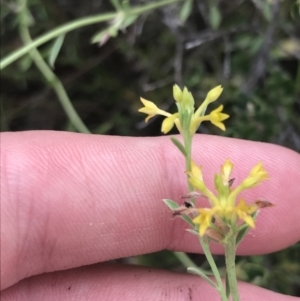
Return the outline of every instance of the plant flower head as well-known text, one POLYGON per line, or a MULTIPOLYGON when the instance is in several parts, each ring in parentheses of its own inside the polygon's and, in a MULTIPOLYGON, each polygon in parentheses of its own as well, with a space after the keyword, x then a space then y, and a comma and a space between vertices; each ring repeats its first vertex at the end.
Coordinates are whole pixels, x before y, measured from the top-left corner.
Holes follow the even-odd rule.
POLYGON ((234 233, 241 225, 241 223, 253 228, 255 227, 255 222, 252 215, 261 208, 273 206, 271 203, 258 201, 251 204, 247 204, 244 199, 240 199, 238 203, 236 200, 238 195, 241 191, 255 186, 268 178, 268 175, 261 163, 258 163, 250 172, 249 176, 234 189, 230 188, 234 179, 230 178, 233 168, 233 163, 227 158, 225 162, 221 167, 221 172, 215 175, 215 184, 216 194, 209 190, 203 180, 201 168, 194 163, 193 162, 191 170, 188 174, 190 184, 211 202, 211 208, 195 208, 194 212, 197 211, 197 216, 193 218, 194 224, 199 225, 199 235, 203 236, 207 229, 214 229, 219 228, 222 235, 226 236, 223 226, 227 225, 226 230, 231 229, 234 233), (221 228, 219 224, 223 224, 221 228))
POLYGON ((223 107, 222 105, 208 114, 204 114, 208 105, 218 99, 224 89, 220 86, 218 86, 209 91, 205 99, 196 111, 194 107, 194 100, 193 96, 185 86, 182 91, 178 85, 173 85, 173 94, 177 107, 178 111, 173 114, 160 109, 152 102, 143 98, 140 99, 144 106, 137 111, 148 115, 145 120, 146 123, 151 118, 157 115, 161 115, 166 117, 163 122, 161 130, 165 134, 169 132, 175 125, 180 132, 183 130, 188 130, 192 135, 197 131, 202 121, 210 121, 214 125, 222 130, 226 130, 223 121, 229 118, 228 114, 223 113, 223 107))

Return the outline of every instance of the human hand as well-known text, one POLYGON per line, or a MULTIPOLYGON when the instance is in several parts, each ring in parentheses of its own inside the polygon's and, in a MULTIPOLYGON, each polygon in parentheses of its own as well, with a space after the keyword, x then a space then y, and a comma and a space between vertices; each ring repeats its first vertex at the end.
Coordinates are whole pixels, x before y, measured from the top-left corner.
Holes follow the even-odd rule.
MULTIPOLYGON (((15 300, 164 300, 191 300, 212 301, 220 299, 212 287, 197 276, 157 270, 144 267, 126 266, 110 263, 93 264, 118 258, 148 253, 165 249, 189 252, 201 252, 197 238, 186 231, 186 224, 180 219, 173 219, 169 210, 162 202, 163 198, 179 199, 187 190, 184 172, 185 168, 183 158, 167 137, 149 138, 115 137, 56 132, 34 131, 33 132, 1 133, 1 277, 2 301, 15 300)), ((300 186, 300 157, 296 152, 274 145, 198 134, 194 139, 193 159, 202 166, 205 179, 211 185, 214 174, 228 156, 235 165, 234 173, 237 181, 245 178, 249 171, 258 161, 262 160, 271 180, 243 194, 248 201, 263 197, 276 205, 259 213, 255 231, 251 230, 238 249, 238 255, 262 254, 285 248, 300 239, 300 208, 299 204, 300 186)), ((281 295, 246 283, 240 283, 240 293, 242 300, 266 300, 279 301, 299 300, 299 298, 281 295)), ((217 245, 212 249, 218 255, 224 251, 217 245)))

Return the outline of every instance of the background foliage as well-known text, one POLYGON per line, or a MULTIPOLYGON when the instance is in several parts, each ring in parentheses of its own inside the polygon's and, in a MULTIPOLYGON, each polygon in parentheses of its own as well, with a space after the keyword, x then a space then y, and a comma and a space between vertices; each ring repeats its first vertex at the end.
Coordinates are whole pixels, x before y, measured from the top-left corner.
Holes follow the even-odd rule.
MULTIPOLYGON (((41 45, 39 52, 61 81, 78 114, 91 132, 99 134, 141 136, 159 136, 161 120, 157 118, 145 125, 142 114, 136 113, 140 105, 139 96, 153 100, 164 109, 172 109, 171 89, 173 84, 186 85, 193 93, 195 99, 202 100, 208 90, 220 83, 225 87, 222 98, 226 110, 232 117, 226 124, 228 130, 224 133, 208 125, 201 126, 202 132, 278 144, 300 151, 300 39, 297 35, 300 31, 299 1, 291 0, 235 0, 229 1, 213 0, 175 1, 171 4, 136 15, 120 23, 118 18, 84 27, 41 45), (92 37, 97 43, 91 44, 92 37)), ((34 66, 31 55, 25 55, 1 71, 1 131, 12 131, 40 129, 75 131, 76 127, 67 116, 52 88, 53 84, 34 66)), ((105 14, 120 9, 128 12, 134 7, 140 7, 156 1, 134 0, 120 3, 116 1, 44 0, 28 0, 27 10, 22 16, 24 1, 1 0, 1 54, 2 58, 21 46, 24 41, 24 31, 29 24, 33 39, 58 26, 77 19, 95 14, 105 14)), ((238 274, 240 278, 279 292, 300 296, 300 243, 286 250, 269 255, 243 258, 238 259, 238 274)), ((159 253, 125 260, 136 263, 181 270, 175 257, 169 252, 164 251, 159 253)), ((204 259, 198 255, 190 255, 201 265, 204 259)))

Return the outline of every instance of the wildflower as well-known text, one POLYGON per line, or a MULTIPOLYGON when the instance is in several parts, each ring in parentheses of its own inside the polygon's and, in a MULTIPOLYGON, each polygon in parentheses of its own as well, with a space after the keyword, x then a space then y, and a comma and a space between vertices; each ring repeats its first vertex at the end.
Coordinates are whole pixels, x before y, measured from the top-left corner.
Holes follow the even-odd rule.
POLYGON ((223 90, 222 86, 220 85, 216 87, 208 92, 207 96, 204 102, 207 101, 207 103, 209 103, 213 102, 218 99, 221 94, 223 90))
POLYGON ((260 162, 252 168, 248 177, 243 181, 241 185, 242 185, 243 189, 251 188, 257 185, 262 181, 268 179, 268 175, 263 166, 262 167, 262 163, 260 162))
POLYGON ((144 107, 138 110, 138 111, 149 115, 146 117, 145 122, 148 122, 150 118, 154 117, 156 115, 160 115, 167 116, 167 117, 171 116, 171 114, 165 111, 158 108, 154 103, 143 98, 140 98, 142 103, 143 103, 144 107))
POLYGON ((203 180, 201 167, 200 167, 193 163, 191 170, 188 174, 190 183, 195 189, 200 191, 202 195, 206 196, 209 200, 211 204, 211 208, 197 208, 197 215, 193 220, 194 223, 199 225, 199 235, 203 236, 206 230, 214 225, 215 227, 219 224, 215 222, 220 220, 224 223, 230 226, 231 229, 236 229, 238 225, 238 221, 241 220, 249 226, 253 228, 256 226, 252 214, 263 207, 269 207, 273 205, 265 201, 258 201, 248 205, 243 198, 236 204, 237 195, 243 190, 257 185, 268 178, 267 173, 260 162, 251 170, 249 175, 237 188, 233 189, 230 188, 230 177, 233 167, 233 165, 228 158, 221 167, 221 173, 215 175, 215 187, 217 191, 216 195, 208 189, 203 180))
POLYGON ((223 122, 222 122, 230 117, 228 114, 222 113, 223 107, 223 105, 220 105, 217 109, 213 110, 210 114, 204 116, 198 117, 197 118, 195 114, 194 116, 191 127, 193 130, 191 131, 196 131, 197 129, 200 125, 202 121, 209 121, 216 126, 222 130, 225 131, 225 126, 223 122))
POLYGON ((216 126, 225 131, 225 126, 223 122, 230 116, 222 112, 224 107, 222 105, 208 114, 207 116, 204 113, 208 105, 216 100, 221 94, 223 90, 222 86, 218 86, 209 91, 205 99, 195 113, 194 106, 194 99, 192 95, 185 86, 183 90, 180 89, 178 85, 173 85, 173 95, 179 112, 172 114, 160 109, 152 102, 143 98, 140 99, 144 106, 137 111, 148 114, 145 121, 148 122, 149 119, 157 115, 161 115, 167 117, 163 120, 161 131, 166 134, 173 128, 174 124, 180 132, 186 129, 193 135, 203 121, 209 121, 216 126))

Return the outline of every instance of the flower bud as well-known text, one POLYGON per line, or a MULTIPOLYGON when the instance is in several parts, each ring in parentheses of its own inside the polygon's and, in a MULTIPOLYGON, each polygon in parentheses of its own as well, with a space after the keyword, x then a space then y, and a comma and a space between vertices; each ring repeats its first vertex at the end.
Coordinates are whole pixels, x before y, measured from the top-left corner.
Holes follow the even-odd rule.
POLYGON ((175 100, 179 103, 181 102, 182 98, 182 92, 179 86, 175 84, 173 87, 173 96, 175 100))
POLYGON ((209 103, 213 102, 218 99, 221 94, 223 90, 222 86, 220 85, 216 87, 209 91, 206 97, 206 99, 208 102, 209 103))

